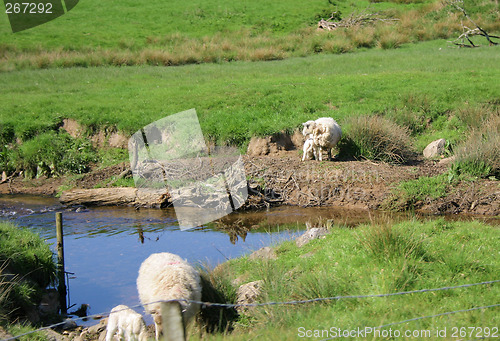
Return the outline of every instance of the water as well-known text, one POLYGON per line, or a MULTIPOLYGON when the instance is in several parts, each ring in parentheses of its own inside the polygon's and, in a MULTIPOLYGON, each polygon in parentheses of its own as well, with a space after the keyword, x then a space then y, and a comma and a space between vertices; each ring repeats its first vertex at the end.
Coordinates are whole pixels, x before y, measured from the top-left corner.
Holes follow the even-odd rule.
MULTIPOLYGON (((83 303, 90 304, 90 313, 95 314, 109 311, 118 304, 125 304, 131 306, 139 304, 135 282, 141 262, 152 253, 161 252, 169 252, 177 254, 194 264, 208 265, 213 267, 227 259, 237 257, 268 245, 292 238, 300 233, 296 228, 295 231, 259 228, 250 231, 230 234, 211 227, 206 227, 185 231, 179 230, 173 209, 158 210, 150 209, 136 209, 124 207, 98 207, 79 211, 63 209, 53 198, 21 196, 0 196, 0 213, 4 219, 14 220, 17 225, 28 227, 35 231, 50 244, 55 253, 55 211, 63 211, 65 263, 66 271, 71 272, 69 283, 70 295, 70 303, 77 305, 70 312, 83 303)), ((276 219, 280 214, 276 212, 267 212, 271 219, 276 219)), ((234 216, 229 220, 236 224, 240 221, 234 216)), ((249 223, 255 222, 250 218, 249 223)))
POLYGON ((353 226, 361 222, 380 221, 394 221, 407 219, 409 215, 379 213, 362 210, 348 210, 344 208, 308 208, 284 207, 258 212, 233 213, 220 223, 180 232, 173 209, 137 209, 125 207, 103 207, 71 209, 64 208, 53 198, 26 196, 0 196, 0 219, 12 220, 18 225, 28 227, 35 231, 50 244, 55 253, 55 211, 63 211, 65 261, 66 271, 71 272, 69 283, 69 303, 75 305, 70 312, 83 303, 90 305, 90 314, 98 314, 108 312, 119 303, 134 306, 139 304, 135 281, 141 262, 152 253, 161 252, 169 252, 177 254, 194 264, 214 266, 227 260, 249 253, 262 247, 293 238, 301 234, 306 222, 313 224, 319 220, 331 219, 334 223, 353 226))

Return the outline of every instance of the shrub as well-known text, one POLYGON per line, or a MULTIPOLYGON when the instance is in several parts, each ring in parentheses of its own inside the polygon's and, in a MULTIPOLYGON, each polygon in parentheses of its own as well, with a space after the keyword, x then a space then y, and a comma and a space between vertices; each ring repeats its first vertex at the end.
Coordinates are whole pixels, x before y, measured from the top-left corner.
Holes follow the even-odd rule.
POLYGON ((82 139, 72 139, 69 134, 62 132, 49 131, 23 143, 15 152, 13 156, 13 162, 17 169, 21 169, 25 171, 25 176, 29 178, 43 174, 48 176, 59 175, 69 172, 81 174, 89 170, 90 163, 97 161, 95 152, 89 141, 82 139))
POLYGON ((408 160, 411 154, 409 134, 408 129, 401 126, 383 117, 377 116, 359 116, 348 119, 344 126, 346 127, 343 139, 339 145, 341 156, 365 157, 369 159, 377 160, 394 163, 402 163, 408 160))
POLYGON ((484 122, 481 128, 472 130, 468 139, 462 144, 456 148, 456 158, 451 169, 452 173, 459 175, 464 174, 480 177, 494 176, 498 177, 500 174, 500 115, 494 115, 484 122))

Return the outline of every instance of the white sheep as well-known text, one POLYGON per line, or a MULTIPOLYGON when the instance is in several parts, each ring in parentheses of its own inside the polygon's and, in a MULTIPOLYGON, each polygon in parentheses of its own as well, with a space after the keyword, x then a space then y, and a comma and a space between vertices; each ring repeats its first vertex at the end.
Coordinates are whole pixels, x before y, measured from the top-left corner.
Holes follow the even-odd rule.
POLYGON ((106 341, 111 341, 114 335, 118 330, 119 339, 122 340, 125 334, 127 341, 147 341, 147 332, 145 323, 143 317, 139 314, 125 305, 118 305, 112 309, 107 324, 106 341))
POLYGON ((313 159, 317 158, 316 151, 314 147, 314 139, 312 134, 309 134, 309 135, 305 142, 304 141, 303 150, 303 154, 302 161, 313 159))
MULTIPOLYGON (((145 310, 153 316, 156 332, 156 341, 162 333, 161 303, 157 302, 158 301, 181 299, 197 301, 201 301, 201 279, 199 273, 186 261, 177 255, 165 252, 152 254, 141 264, 137 281, 137 285, 140 301, 145 306, 145 310)), ((183 320, 187 323, 196 315, 200 308, 199 304, 181 301, 183 320)))
POLYGON ((332 158, 331 153, 331 149, 336 146, 339 141, 341 137, 342 133, 341 129, 337 122, 332 118, 326 117, 317 119, 316 121, 308 121, 303 124, 303 130, 302 132, 304 136, 311 134, 313 135, 313 147, 318 160, 322 162, 322 153, 325 149, 328 153, 328 157, 331 161, 332 158))

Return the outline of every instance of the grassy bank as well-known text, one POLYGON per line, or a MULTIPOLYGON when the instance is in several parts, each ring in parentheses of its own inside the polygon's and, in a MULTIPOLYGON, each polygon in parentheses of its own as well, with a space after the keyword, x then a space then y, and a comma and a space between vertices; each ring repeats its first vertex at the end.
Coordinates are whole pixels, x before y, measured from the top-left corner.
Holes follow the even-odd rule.
MULTIPOLYGON (((498 238, 498 227, 490 226, 477 222, 448 222, 443 219, 426 222, 409 221, 395 225, 364 225, 353 230, 340 226, 334 226, 324 240, 314 240, 302 248, 297 248, 294 242, 286 242, 276 246, 277 260, 250 259, 245 257, 227 262, 214 269, 212 276, 217 276, 222 290, 228 292, 227 297, 234 297, 231 290, 236 290, 237 284, 229 284, 237 278, 242 283, 263 279, 262 291, 258 302, 305 300, 314 298, 353 295, 367 295, 452 286, 498 279, 497 275, 500 269, 500 261, 497 250, 498 238)), ((498 284, 458 289, 379 298, 345 299, 296 305, 280 305, 254 308, 239 316, 233 323, 234 331, 225 335, 204 335, 210 339, 246 340, 287 340, 300 339, 298 330, 328 330, 332 327, 349 330, 380 326, 424 316, 497 304, 500 288, 498 284)), ((464 312, 387 326, 381 330, 400 331, 402 336, 408 330, 430 330, 435 339, 437 330, 449 329, 446 339, 452 339, 451 329, 474 326, 493 327, 499 324, 498 307, 479 311, 464 312)), ((332 335, 324 334, 312 339, 324 339, 332 335)))
POLYGON ((36 234, 25 228, 18 227, 9 222, 0 222, 0 321, 3 325, 6 321, 11 321, 17 318, 25 318, 27 313, 33 309, 33 305, 40 301, 42 292, 49 284, 53 284, 55 280, 56 266, 54 262, 52 252, 47 244, 36 234))

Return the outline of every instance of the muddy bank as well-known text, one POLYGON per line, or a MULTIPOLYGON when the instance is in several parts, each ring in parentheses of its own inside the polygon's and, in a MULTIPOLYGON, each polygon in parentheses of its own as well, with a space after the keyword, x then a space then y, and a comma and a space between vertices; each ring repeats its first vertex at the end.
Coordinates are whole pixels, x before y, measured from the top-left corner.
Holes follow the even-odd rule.
MULTIPOLYGON (((331 206, 375 210, 386 209, 395 185, 401 181, 416 179, 423 176, 434 176, 446 172, 447 166, 437 161, 423 160, 416 160, 407 165, 397 165, 368 161, 337 161, 325 162, 309 161, 301 162, 298 150, 287 151, 283 149, 269 155, 251 156, 244 156, 245 169, 248 180, 249 198, 243 208, 263 208, 281 205, 293 205, 306 207, 321 206, 331 206)), ((135 190, 128 188, 120 189, 116 188, 94 189, 96 185, 113 176, 117 176, 128 168, 126 163, 103 169, 96 169, 73 182, 74 189, 62 192, 61 199, 65 204, 104 205, 129 205, 151 207, 165 207, 169 205, 169 197, 166 191, 152 193, 150 197, 139 197, 135 190)), ((500 188, 496 180, 479 179, 475 181, 460 182, 444 197, 436 199, 428 199, 414 203, 411 209, 432 214, 471 214, 495 216, 500 214, 500 188)), ((27 181, 18 176, 0 185, 0 193, 16 193, 46 195, 55 195, 66 180, 62 178, 43 178, 27 181)))

